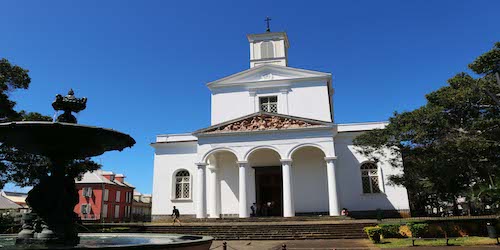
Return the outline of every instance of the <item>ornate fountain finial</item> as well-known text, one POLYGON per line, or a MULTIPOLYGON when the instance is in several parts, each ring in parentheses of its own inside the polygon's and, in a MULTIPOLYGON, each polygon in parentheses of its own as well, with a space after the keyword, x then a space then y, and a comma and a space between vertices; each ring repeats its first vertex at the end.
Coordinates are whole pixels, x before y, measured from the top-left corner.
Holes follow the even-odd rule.
POLYGON ((84 98, 75 98, 73 89, 70 89, 67 95, 63 97, 62 95, 58 94, 55 100, 52 105, 55 111, 62 110, 65 112, 59 116, 56 120, 58 122, 73 123, 77 123, 76 117, 72 115, 72 112, 78 113, 86 108, 87 98, 83 97, 84 98))

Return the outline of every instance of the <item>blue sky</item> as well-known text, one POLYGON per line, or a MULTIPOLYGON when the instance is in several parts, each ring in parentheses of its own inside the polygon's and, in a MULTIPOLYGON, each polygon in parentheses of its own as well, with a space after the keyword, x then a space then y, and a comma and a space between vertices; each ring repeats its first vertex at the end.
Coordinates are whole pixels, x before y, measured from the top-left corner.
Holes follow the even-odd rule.
MULTIPOLYGON (((77 96, 89 98, 87 109, 78 115, 79 123, 111 128, 131 134, 138 142, 135 146, 122 152, 109 152, 95 159, 107 170, 124 173, 140 192, 150 193, 152 188, 153 150, 149 145, 157 134, 188 132, 210 125, 210 94, 204 83, 247 69, 249 65, 249 49, 245 34, 265 32, 265 16, 271 16, 271 31, 287 31, 290 41, 289 66, 333 73, 335 118, 338 123, 386 120, 394 111, 411 110, 425 103, 424 95, 446 84, 446 80, 458 72, 467 70, 467 64, 479 55, 489 50, 500 37, 498 13, 500 1, 490 0, 460 1, 265 1, 62 1, 1 1, 0 56, 29 70, 32 81, 29 90, 12 92, 11 97, 18 102, 17 108, 54 115, 50 104, 57 93, 66 94, 69 88, 73 88, 77 96)), ((9 184, 8 189, 18 189, 9 184)))

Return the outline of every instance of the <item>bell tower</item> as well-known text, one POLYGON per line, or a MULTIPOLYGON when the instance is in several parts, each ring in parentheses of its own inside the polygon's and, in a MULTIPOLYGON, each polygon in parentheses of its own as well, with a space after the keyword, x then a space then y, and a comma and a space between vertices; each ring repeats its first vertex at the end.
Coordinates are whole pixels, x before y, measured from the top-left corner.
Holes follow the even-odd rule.
POLYGON ((274 64, 284 66, 288 66, 287 60, 287 56, 289 45, 289 43, 286 32, 270 32, 269 21, 271 20, 268 16, 265 21, 267 22, 267 29, 265 33, 255 34, 251 34, 247 35, 248 40, 250 45, 250 68, 264 64, 274 64))

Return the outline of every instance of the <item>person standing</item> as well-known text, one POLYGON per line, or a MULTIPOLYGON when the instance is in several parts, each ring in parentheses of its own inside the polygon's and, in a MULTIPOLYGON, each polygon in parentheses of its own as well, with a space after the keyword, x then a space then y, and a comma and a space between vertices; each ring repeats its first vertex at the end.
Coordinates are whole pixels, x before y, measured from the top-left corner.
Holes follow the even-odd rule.
POLYGON ((251 212, 252 210, 251 214, 251 217, 255 217, 256 215, 256 203, 253 203, 251 207, 251 212))
POLYGON ((173 224, 174 226, 176 221, 178 222, 180 226, 182 226, 181 224, 180 217, 180 213, 178 209, 174 206, 173 209, 172 218, 173 216, 173 224))

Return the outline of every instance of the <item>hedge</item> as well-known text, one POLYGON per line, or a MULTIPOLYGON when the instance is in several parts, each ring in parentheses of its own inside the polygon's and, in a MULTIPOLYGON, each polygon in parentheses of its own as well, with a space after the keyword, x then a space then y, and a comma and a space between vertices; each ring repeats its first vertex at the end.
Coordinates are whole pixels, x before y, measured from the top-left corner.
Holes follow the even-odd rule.
POLYGON ((380 243, 381 235, 381 228, 377 226, 373 227, 365 227, 364 230, 367 234, 370 240, 375 243, 380 243))
POLYGON ((419 237, 423 237, 427 235, 428 235, 428 233, 429 225, 426 223, 407 223, 407 225, 412 234, 412 237, 416 238, 419 237))
POLYGON ((382 234, 383 238, 399 238, 403 237, 400 232, 400 224, 379 224, 378 227, 380 227, 381 231, 381 236, 382 234))

